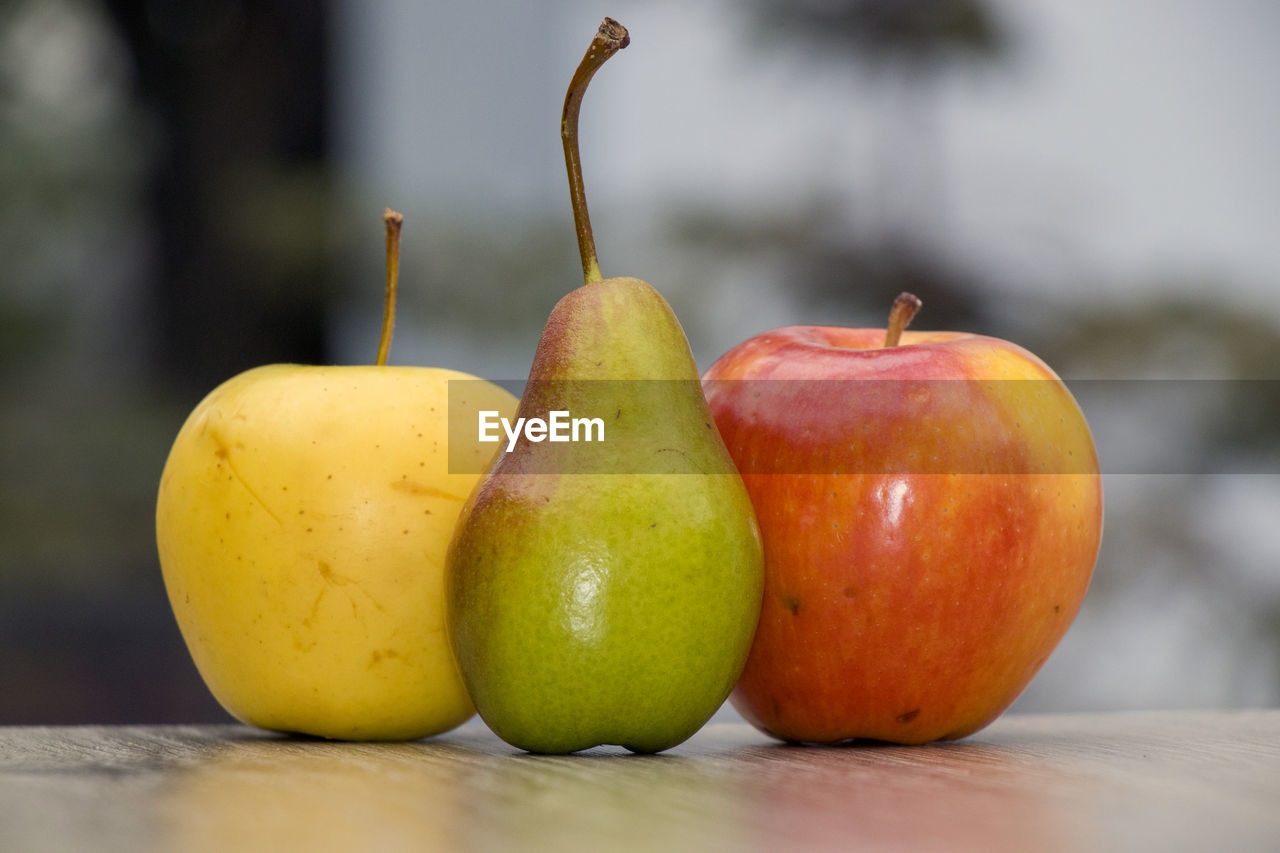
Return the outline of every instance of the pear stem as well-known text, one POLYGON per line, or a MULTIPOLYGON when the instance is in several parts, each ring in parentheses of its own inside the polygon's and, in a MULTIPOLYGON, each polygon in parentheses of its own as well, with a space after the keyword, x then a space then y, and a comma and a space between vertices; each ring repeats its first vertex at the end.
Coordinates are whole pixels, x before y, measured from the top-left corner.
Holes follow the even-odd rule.
POLYGON ((570 82, 563 107, 561 131, 576 231, 585 282, 589 284, 602 280, 585 195, 578 141, 578 122, 581 103, 589 82, 597 70, 615 53, 629 44, 629 35, 625 27, 613 19, 605 17, 570 82))
POLYGON ((884 344, 885 349, 897 346, 903 332, 922 307, 922 301, 912 293, 902 292, 896 298, 891 309, 884 344))
POLYGON ((398 283, 400 240, 400 234, 403 221, 403 216, 387 207, 383 217, 386 229, 386 287, 384 301, 384 312, 376 364, 381 367, 386 364, 394 326, 398 283))

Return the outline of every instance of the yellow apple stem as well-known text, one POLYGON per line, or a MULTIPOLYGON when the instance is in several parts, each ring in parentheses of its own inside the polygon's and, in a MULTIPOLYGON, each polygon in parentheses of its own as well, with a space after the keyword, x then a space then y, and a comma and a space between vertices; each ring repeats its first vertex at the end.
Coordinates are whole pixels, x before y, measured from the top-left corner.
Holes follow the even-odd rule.
POLYGON ((379 347, 376 364, 381 366, 386 364, 394 327, 398 281, 400 238, 403 216, 387 207, 383 217, 386 229, 386 286, 384 302, 384 310, 379 347))
POLYGON ((896 298, 891 308, 885 340, 884 347, 889 348, 897 346, 903 332, 922 307, 922 301, 912 293, 902 292, 896 298))
POLYGON ((629 35, 625 27, 613 19, 605 17, 570 82, 563 107, 561 132, 577 237, 582 261, 584 280, 588 284, 602 280, 588 213, 581 167, 578 138, 578 122, 581 103, 589 82, 597 70, 615 53, 629 44, 629 35))

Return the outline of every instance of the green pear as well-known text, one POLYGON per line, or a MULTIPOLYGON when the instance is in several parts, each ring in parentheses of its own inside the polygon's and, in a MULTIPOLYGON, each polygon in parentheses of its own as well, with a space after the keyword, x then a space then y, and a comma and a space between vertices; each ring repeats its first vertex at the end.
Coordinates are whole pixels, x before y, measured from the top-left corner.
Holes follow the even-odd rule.
POLYGON ((445 573, 449 634, 465 683, 481 717, 494 732, 515 747, 542 753, 566 753, 612 743, 637 752, 656 752, 679 744, 699 729, 722 704, 741 673, 759 616, 763 581, 762 549, 751 502, 710 414, 686 337, 670 307, 652 286, 633 278, 600 279, 577 166, 577 106, 595 68, 628 42, 625 29, 606 18, 568 90, 563 130, 586 285, 561 298, 545 325, 516 418, 544 418, 556 410, 599 419, 605 427, 596 441, 556 442, 527 438, 497 456, 464 505, 449 548, 445 573))

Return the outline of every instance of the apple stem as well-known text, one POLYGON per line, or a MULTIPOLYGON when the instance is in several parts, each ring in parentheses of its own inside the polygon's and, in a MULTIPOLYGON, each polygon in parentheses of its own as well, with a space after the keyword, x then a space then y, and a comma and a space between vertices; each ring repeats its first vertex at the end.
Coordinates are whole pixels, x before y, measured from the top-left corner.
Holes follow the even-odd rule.
POLYGON ((384 302, 384 312, 381 330, 381 334, 376 364, 381 367, 386 364, 394 326, 398 283, 400 238, 403 216, 387 207, 383 217, 386 230, 386 286, 384 302))
POLYGON ((903 332, 922 307, 922 301, 912 293, 902 292, 896 298, 891 308, 885 340, 884 347, 889 348, 897 346, 903 332))
POLYGON ((589 284, 602 280, 588 213, 581 167, 578 139, 578 122, 581 103, 589 82, 597 70, 615 53, 629 44, 629 35, 625 27, 613 19, 605 17, 570 82, 563 107, 561 131, 576 231, 585 282, 589 284))

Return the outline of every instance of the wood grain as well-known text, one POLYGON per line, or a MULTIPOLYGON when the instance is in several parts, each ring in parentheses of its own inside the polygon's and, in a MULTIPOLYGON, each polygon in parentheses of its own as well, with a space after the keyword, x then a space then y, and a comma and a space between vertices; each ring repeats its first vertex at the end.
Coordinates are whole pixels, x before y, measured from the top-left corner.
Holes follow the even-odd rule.
POLYGON ((1007 716, 966 741, 922 747, 871 745, 799 747, 775 743, 742 723, 711 724, 679 748, 655 757, 602 748, 572 756, 534 756, 511 749, 476 721, 436 739, 400 744, 344 744, 271 735, 240 726, 0 727, 0 851, 293 850, 930 850, 983 851, 1280 850, 1280 710, 1007 716))

